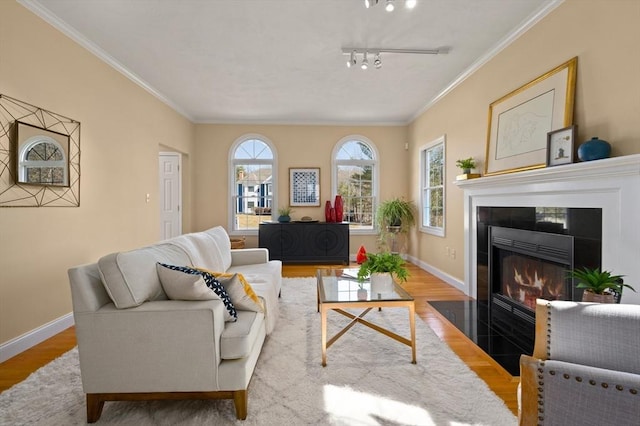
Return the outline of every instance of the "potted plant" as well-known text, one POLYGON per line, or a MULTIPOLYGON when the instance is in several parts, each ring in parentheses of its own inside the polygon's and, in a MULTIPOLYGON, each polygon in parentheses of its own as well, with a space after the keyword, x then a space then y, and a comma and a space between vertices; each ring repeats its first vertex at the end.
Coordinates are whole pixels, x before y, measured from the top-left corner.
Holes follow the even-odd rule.
POLYGON ((290 222, 291 218, 290 219, 290 214, 292 211, 291 207, 287 206, 286 207, 282 207, 278 209, 278 215, 279 213, 278 222, 284 223, 289 222, 290 222))
POLYGON ((371 294, 380 293, 393 290, 393 275, 401 282, 406 282, 409 273, 405 266, 405 262, 397 253, 384 252, 379 253, 368 253, 366 259, 361 265, 358 271, 357 277, 360 284, 368 277, 371 283, 371 294))
POLYGON ((463 174, 470 174, 472 169, 476 169, 476 164, 474 158, 473 160, 473 156, 465 159, 458 159, 456 162, 456 166, 463 170, 463 174))
POLYGON ((399 198, 395 198, 382 202, 378 207, 376 213, 376 224, 380 234, 379 239, 382 244, 386 244, 387 237, 391 235, 393 237, 392 250, 395 251, 395 238, 398 233, 407 233, 409 229, 415 222, 415 207, 412 202, 399 198))
POLYGON ((609 271, 601 271, 600 268, 590 269, 586 267, 582 269, 576 269, 569 272, 570 276, 578 281, 576 288, 584 289, 582 301, 589 302, 610 303, 614 303, 616 293, 621 294, 624 287, 628 288, 635 292, 635 288, 623 283, 622 279, 623 275, 614 275, 609 271))

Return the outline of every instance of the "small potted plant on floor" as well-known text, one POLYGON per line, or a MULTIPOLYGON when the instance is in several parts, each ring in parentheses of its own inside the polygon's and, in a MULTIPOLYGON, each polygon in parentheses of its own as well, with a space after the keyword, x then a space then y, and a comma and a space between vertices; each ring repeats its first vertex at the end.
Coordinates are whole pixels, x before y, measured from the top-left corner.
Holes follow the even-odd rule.
POLYGON ((587 302, 610 303, 614 303, 616 294, 621 295, 622 291, 624 287, 628 288, 635 292, 635 288, 623 283, 622 279, 623 275, 614 275, 609 271, 601 271, 600 268, 590 269, 586 267, 582 269, 576 269, 569 272, 570 276, 578 281, 576 288, 584 289, 582 301, 587 302))
POLYGON ((290 214, 293 210, 289 206, 285 207, 282 207, 278 209, 278 215, 279 213, 278 222, 285 223, 290 222, 291 218, 290 219, 290 214))
POLYGON ((408 271, 405 266, 405 262, 397 253, 384 252, 380 253, 368 253, 366 259, 361 265, 358 271, 357 277, 359 282, 363 282, 366 278, 370 278, 372 298, 374 293, 381 293, 393 290, 393 276, 401 282, 406 282, 409 275, 408 271))

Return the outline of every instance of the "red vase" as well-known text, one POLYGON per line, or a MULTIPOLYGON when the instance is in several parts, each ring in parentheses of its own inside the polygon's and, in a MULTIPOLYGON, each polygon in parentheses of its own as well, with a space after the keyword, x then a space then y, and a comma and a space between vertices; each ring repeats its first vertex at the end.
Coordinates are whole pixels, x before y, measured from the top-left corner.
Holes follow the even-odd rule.
POLYGON ((336 210, 335 208, 331 208, 330 211, 330 222, 336 222, 336 210))
POLYGON ((331 203, 330 201, 326 201, 325 208, 325 221, 327 222, 331 222, 331 203))
POLYGON ((343 220, 343 201, 341 195, 336 195, 334 205, 334 207, 336 211, 336 221, 338 222, 342 222, 343 220))

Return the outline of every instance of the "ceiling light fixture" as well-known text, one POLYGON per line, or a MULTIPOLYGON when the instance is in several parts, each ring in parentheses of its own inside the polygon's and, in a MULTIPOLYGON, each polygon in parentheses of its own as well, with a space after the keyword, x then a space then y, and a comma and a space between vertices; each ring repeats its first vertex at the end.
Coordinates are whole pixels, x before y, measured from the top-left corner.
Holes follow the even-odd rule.
POLYGON ((388 12, 392 12, 395 8, 393 1, 394 0, 386 0, 385 10, 388 12))
POLYGON ((376 69, 380 69, 382 67, 382 63, 380 55, 380 53, 375 54, 374 65, 376 69))
MULTIPOLYGON (((394 0, 385 0, 385 11, 391 12, 395 10, 395 4, 394 0)), ((415 8, 417 4, 417 0, 405 0, 404 4, 406 9, 411 9, 415 8)), ((378 4, 380 0, 364 0, 365 8, 369 9, 370 8, 378 4)))
POLYGON ((350 68, 355 65, 357 64, 356 54, 356 50, 352 50, 349 59, 347 62, 347 67, 350 68))
POLYGON ((364 55, 361 64, 361 69, 365 70, 368 69, 369 64, 368 57, 369 54, 374 55, 374 59, 373 64, 377 70, 382 67, 381 53, 398 54, 424 54, 431 55, 448 54, 450 49, 447 47, 442 47, 431 49, 393 49, 371 48, 366 48, 349 47, 341 49, 344 55, 349 55, 349 59, 347 62, 347 67, 350 68, 357 64, 357 55, 364 55))
POLYGON ((368 68, 368 66, 367 51, 365 51, 363 57, 363 59, 361 65, 361 69, 363 70, 367 70, 368 68))

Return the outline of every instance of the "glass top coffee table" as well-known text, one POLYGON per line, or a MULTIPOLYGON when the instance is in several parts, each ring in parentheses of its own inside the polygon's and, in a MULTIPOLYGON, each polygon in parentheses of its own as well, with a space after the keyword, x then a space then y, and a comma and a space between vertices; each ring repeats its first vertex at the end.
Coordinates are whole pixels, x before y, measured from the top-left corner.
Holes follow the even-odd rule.
POLYGON ((372 293, 370 280, 366 280, 363 285, 365 291, 359 291, 359 284, 357 278, 358 269, 318 269, 317 274, 317 308, 321 315, 322 365, 327 366, 327 349, 354 325, 360 323, 397 341, 411 347, 412 353, 412 363, 416 364, 415 311, 415 303, 413 298, 403 289, 397 283, 393 282, 391 287, 384 291, 372 293), (362 318, 374 308, 409 308, 410 338, 406 338, 362 318), (353 320, 334 336, 327 340, 327 314, 331 309, 353 320), (362 308, 365 309, 357 316, 343 309, 362 308))

